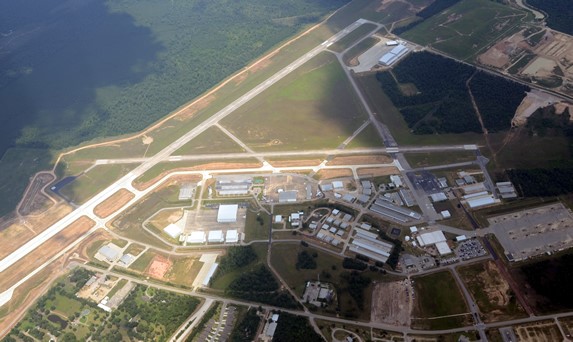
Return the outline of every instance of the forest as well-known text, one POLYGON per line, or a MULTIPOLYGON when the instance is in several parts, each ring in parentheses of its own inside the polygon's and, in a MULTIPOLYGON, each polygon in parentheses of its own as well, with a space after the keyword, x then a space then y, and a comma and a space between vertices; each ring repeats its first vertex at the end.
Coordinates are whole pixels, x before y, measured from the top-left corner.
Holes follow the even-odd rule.
POLYGON ((112 2, 86 1, 77 6, 70 5, 62 11, 55 11, 62 1, 48 0, 36 7, 37 2, 30 0, 18 1, 11 0, 0 3, 0 13, 5 14, 0 31, 7 34, 29 26, 39 26, 39 31, 20 44, 14 44, 0 56, 0 74, 10 76, 0 78, 0 100, 4 107, 3 125, 0 129, 0 155, 8 146, 21 146, 60 149, 99 137, 119 135, 140 130, 202 93, 281 41, 293 35, 305 25, 319 21, 325 14, 345 4, 349 0, 319 0, 315 1, 287 0, 276 2, 257 0, 245 2, 217 0, 213 1, 199 0, 178 2, 121 0, 112 2))
POLYGON ((269 269, 262 264, 257 267, 243 273, 233 280, 225 291, 225 293, 233 297, 282 307, 292 309, 301 307, 299 303, 285 290, 281 290, 277 281, 269 269))
POLYGON ((573 168, 553 168, 549 169, 541 168, 533 169, 511 169, 506 171, 509 178, 514 185, 521 196, 530 197, 541 197, 556 196, 568 193, 573 192, 573 168))
POLYGON ((320 342, 324 341, 322 337, 314 331, 307 318, 306 317, 298 316, 284 312, 279 312, 279 318, 274 338, 271 340, 274 342, 298 342, 302 341, 309 342, 320 342))
POLYGON ((400 111, 409 127, 416 134, 481 132, 482 130, 469 93, 468 83, 487 129, 492 132, 509 129, 514 114, 529 88, 520 84, 488 73, 478 72, 475 67, 428 52, 422 52, 409 55, 390 71, 380 72, 375 76, 385 93, 400 111))
POLYGON ((519 274, 524 277, 529 286, 539 296, 535 296, 538 301, 537 306, 541 311, 546 312, 562 310, 569 310, 573 308, 573 296, 570 287, 573 275, 570 271, 573 266, 573 255, 566 254, 559 257, 547 260, 527 264, 519 268, 519 274))
POLYGON ((570 1, 556 0, 527 0, 527 4, 537 8, 547 14, 548 16, 546 20, 548 26, 556 30, 572 35, 573 33, 573 21, 570 19, 573 18, 573 8, 570 1))

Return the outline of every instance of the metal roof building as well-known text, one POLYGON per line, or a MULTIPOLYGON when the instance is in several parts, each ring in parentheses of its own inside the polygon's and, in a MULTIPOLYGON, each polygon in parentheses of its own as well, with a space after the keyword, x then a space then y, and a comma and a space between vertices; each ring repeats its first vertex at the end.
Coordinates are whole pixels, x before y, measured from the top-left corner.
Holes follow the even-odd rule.
POLYGON ((116 261, 122 256, 121 249, 121 248, 112 243, 108 243, 108 244, 101 247, 98 251, 95 256, 95 258, 101 261, 115 262, 116 261))
POLYGON ((217 222, 222 223, 227 223, 236 222, 237 220, 238 204, 234 204, 230 205, 220 205, 219 208, 217 218, 217 222))
POLYGON ((192 198, 193 194, 193 190, 195 189, 195 185, 191 183, 186 183, 181 185, 178 198, 180 201, 184 200, 188 200, 192 198))
POLYGON ((206 237, 205 232, 201 231, 194 231, 189 235, 187 236, 186 241, 189 244, 201 244, 206 242, 206 237))
POLYGON ((419 245, 423 247, 426 246, 446 241, 446 239, 442 231, 438 230, 436 231, 423 233, 418 235, 417 238, 419 245))
POLYGON ((439 242, 435 244, 436 247, 440 255, 444 255, 451 254, 452 252, 452 251, 448 245, 447 242, 443 241, 444 242, 439 242))
POLYGON ((438 192, 430 195, 432 202, 440 202, 448 200, 446 194, 442 192, 438 192))
POLYGON ((212 230, 214 231, 209 231, 207 241, 210 243, 222 243, 225 241, 224 236, 222 230, 212 230))
POLYGON ((296 190, 292 190, 290 191, 283 191, 279 193, 279 203, 283 203, 296 202, 297 200, 297 192, 296 190))
POLYGON ((485 195, 485 196, 473 198, 468 200, 467 202, 470 208, 474 209, 480 207, 490 205, 495 203, 495 200, 492 195, 485 195))
POLYGON ((226 243, 238 243, 239 241, 239 239, 238 230, 228 230, 226 233, 225 239, 226 243))

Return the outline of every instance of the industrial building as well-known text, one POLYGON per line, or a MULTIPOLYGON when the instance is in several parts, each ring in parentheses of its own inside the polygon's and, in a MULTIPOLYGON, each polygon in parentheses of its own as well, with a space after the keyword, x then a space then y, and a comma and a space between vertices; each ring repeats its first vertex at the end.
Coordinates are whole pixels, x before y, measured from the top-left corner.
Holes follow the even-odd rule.
POLYGON ((446 241, 446 238, 441 230, 420 234, 415 238, 420 246, 423 247, 434 245, 440 255, 445 255, 453 253, 446 241))
POLYGON ((502 199, 508 199, 517 198, 517 194, 515 189, 512 183, 510 182, 498 182, 497 181, 496 186, 500 195, 502 199))
POLYGON ((279 192, 279 203, 289 203, 296 202, 297 200, 297 193, 299 193, 295 190, 292 190, 288 191, 283 191, 279 192))
POLYGON ((227 243, 238 243, 239 241, 239 237, 238 230, 229 230, 226 232, 225 241, 227 243))
POLYGON ((401 44, 397 44, 393 49, 382 56, 379 60, 379 64, 383 65, 384 66, 390 66, 395 62, 401 57, 405 55, 409 50, 407 47, 401 44))
POLYGON ((214 231, 209 231, 207 239, 208 243, 222 243, 225 241, 224 236, 222 230, 212 230, 214 231))
POLYGON ((421 215, 418 213, 408 209, 394 205, 381 198, 379 198, 371 205, 370 210, 383 216, 388 217, 394 220, 401 222, 406 222, 412 219, 417 220, 421 219, 421 215))
POLYGON ((446 194, 442 192, 438 192, 430 195, 432 202, 436 203, 437 202, 442 202, 447 200, 447 198, 446 194))
POLYGON ((386 262, 394 246, 390 243, 378 240, 376 234, 360 229, 356 229, 356 235, 354 236, 349 248, 349 250, 353 252, 370 258, 382 262, 386 262))
POLYGON ((165 233, 174 239, 178 239, 182 232, 182 229, 176 224, 172 224, 174 223, 170 224, 162 230, 165 232, 165 233))
POLYGON ((467 203, 470 208, 473 209, 489 205, 495 204, 495 200, 492 195, 488 194, 486 194, 481 196, 472 198, 467 200, 467 203))
POLYGON ((233 204, 231 205, 220 205, 219 208, 217 218, 217 222, 220 223, 233 223, 237 221, 238 204, 233 204))
POLYGON ((403 183, 400 177, 401 176, 395 175, 390 175, 390 179, 392 183, 393 183, 396 188, 402 187, 403 185, 403 183))
POLYGON ((399 194, 404 203, 407 207, 411 207, 415 205, 416 203, 412 193, 411 190, 407 189, 400 189, 399 192, 399 194))
POLYGON ((252 185, 252 178, 248 177, 247 178, 243 177, 239 178, 234 177, 232 178, 222 178, 217 180, 216 185, 216 190, 218 195, 223 196, 228 196, 247 195, 252 185))

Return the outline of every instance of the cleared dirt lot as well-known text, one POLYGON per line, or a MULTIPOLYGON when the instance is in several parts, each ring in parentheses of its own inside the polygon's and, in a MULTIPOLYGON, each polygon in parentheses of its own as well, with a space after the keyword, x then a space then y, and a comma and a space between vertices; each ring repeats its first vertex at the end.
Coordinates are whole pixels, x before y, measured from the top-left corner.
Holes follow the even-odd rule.
POLYGON ((380 283, 375 285, 372 296, 372 303, 371 318, 373 322, 384 323, 404 326, 408 325, 411 308, 411 298, 412 290, 407 280, 403 280, 405 281, 386 283, 380 283))
POLYGON ((458 268, 459 273, 475 301, 478 305, 483 316, 483 320, 486 322, 514 319, 520 317, 526 317, 525 311, 516 301, 515 295, 492 260, 482 263, 458 268))
POLYGON ((104 201, 97 205, 94 209, 94 214, 101 218, 105 218, 109 216, 114 213, 136 196, 133 193, 125 189, 121 189, 104 201))
POLYGON ((266 160, 274 167, 289 167, 310 166, 315 166, 320 165, 323 160, 324 159, 320 159, 316 158, 316 159, 293 160, 266 160))
POLYGON ((400 171, 395 167, 384 167, 382 168, 361 168, 357 169, 357 173, 359 177, 363 178, 364 177, 374 177, 385 176, 395 174, 400 174, 400 171))
POLYGON ((350 169, 322 169, 316 173, 316 177, 317 177, 322 180, 347 177, 352 177, 353 175, 352 170, 350 169))
POLYGON ((352 165, 373 164, 383 164, 392 163, 392 157, 385 155, 361 155, 359 156, 352 156, 336 157, 327 163, 326 165, 352 165))
POLYGON ((22 278, 48 260, 67 246, 72 242, 91 229, 96 223, 85 216, 83 216, 67 227, 33 251, 3 272, 0 281, 0 292, 4 291, 20 280, 22 278))

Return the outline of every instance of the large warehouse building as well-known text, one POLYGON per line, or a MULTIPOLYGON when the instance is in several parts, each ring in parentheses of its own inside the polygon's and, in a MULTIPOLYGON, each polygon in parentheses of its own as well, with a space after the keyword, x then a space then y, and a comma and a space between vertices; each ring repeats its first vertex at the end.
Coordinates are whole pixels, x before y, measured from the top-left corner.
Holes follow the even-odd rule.
POLYGON ((392 50, 382 56, 379 60, 379 64, 383 65, 384 66, 390 66, 409 51, 409 49, 405 46, 401 44, 400 44, 396 46, 392 49, 392 50))
POLYGON ((217 222, 220 223, 233 223, 237 221, 238 204, 234 204, 232 205, 220 205, 219 208, 217 218, 217 222))

